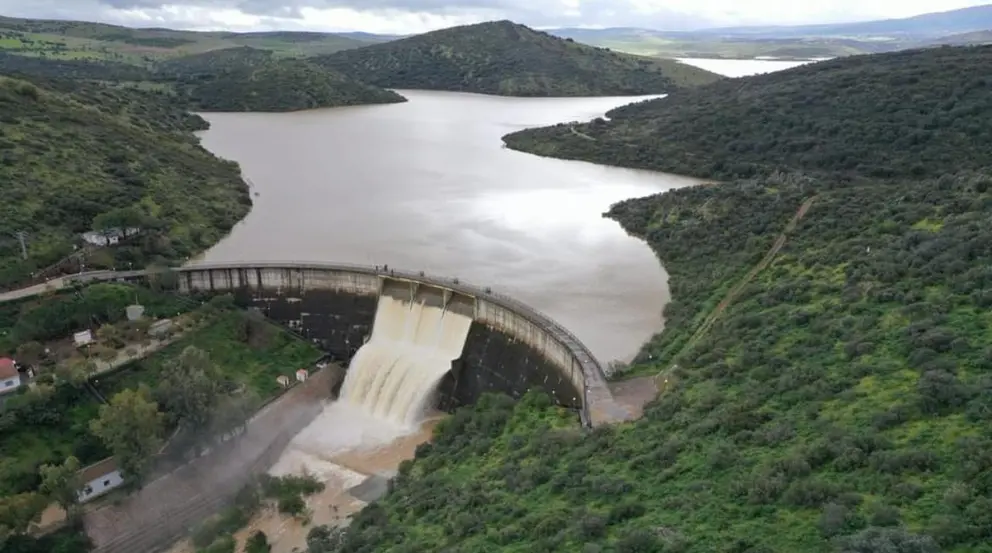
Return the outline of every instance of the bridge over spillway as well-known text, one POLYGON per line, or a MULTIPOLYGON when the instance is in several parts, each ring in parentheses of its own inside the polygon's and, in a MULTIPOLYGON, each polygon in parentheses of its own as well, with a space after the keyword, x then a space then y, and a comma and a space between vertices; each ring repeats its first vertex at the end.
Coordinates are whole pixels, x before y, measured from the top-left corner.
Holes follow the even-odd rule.
POLYGON ((328 353, 347 362, 370 337, 380 298, 385 296, 413 303, 421 303, 458 313, 473 319, 462 352, 438 387, 438 405, 445 409, 472 402, 485 392, 502 392, 517 398, 533 387, 544 388, 558 404, 579 410, 584 424, 591 426, 630 419, 630 413, 614 401, 600 364, 584 344, 558 323, 525 304, 504 295, 454 279, 431 276, 422 273, 356 265, 288 262, 199 264, 164 271, 103 271, 74 275, 73 282, 114 281, 142 282, 153 276, 176 287, 181 294, 232 294, 242 305, 249 305, 321 345, 328 353))

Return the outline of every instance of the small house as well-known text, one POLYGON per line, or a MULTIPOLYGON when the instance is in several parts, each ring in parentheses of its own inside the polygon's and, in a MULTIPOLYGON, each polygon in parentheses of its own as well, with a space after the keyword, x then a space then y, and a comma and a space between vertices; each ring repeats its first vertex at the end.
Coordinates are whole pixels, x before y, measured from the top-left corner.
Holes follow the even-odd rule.
POLYGON ((79 501, 83 503, 96 498, 120 486, 125 482, 114 458, 109 458, 84 468, 80 472, 80 481, 84 484, 78 494, 79 501))
POLYGON ((12 392, 18 389, 21 384, 21 377, 14 360, 10 358, 0 358, 0 394, 12 392))
POLYGON ((295 373, 297 381, 301 382, 305 382, 307 379, 309 375, 308 370, 302 368, 298 370, 295 373))
POLYGON ((280 386, 284 387, 284 388, 289 386, 290 384, 290 378, 284 375, 279 375, 281 376, 277 377, 277 382, 278 382, 280 386))
POLYGON ((75 333, 73 337, 74 341, 76 347, 81 347, 89 345, 94 342, 91 330, 85 330, 80 332, 75 333))

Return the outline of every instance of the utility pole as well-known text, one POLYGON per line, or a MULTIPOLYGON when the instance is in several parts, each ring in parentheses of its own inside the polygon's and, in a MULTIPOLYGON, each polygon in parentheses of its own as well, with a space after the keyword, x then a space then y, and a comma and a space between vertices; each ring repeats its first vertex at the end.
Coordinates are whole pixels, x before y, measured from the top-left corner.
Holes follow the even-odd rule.
POLYGON ((16 231, 15 235, 18 239, 20 244, 22 255, 22 259, 27 260, 28 256, 26 245, 27 232, 23 231, 16 231))

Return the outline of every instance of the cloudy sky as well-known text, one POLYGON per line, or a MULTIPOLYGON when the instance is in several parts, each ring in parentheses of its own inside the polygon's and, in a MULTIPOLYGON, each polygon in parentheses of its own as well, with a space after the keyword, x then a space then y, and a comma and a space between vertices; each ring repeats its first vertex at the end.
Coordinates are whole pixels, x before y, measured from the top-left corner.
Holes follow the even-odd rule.
POLYGON ((988 0, 619 0, 0 0, 0 14, 10 16, 92 20, 131 26, 155 26, 203 30, 281 30, 360 31, 401 34, 422 32, 453 25, 505 18, 536 27, 567 26, 633 26, 669 30, 731 25, 833 22, 909 16, 989 3, 988 0))

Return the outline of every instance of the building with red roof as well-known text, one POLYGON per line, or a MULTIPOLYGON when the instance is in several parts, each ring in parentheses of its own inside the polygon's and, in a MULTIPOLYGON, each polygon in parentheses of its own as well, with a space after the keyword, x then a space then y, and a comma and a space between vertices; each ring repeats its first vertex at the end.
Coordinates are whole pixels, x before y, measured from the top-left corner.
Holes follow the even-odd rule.
POLYGON ((10 358, 0 358, 0 394, 12 392, 18 389, 21 384, 21 377, 14 360, 10 358))

